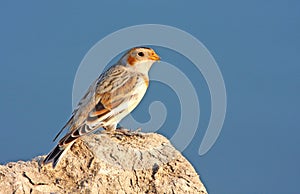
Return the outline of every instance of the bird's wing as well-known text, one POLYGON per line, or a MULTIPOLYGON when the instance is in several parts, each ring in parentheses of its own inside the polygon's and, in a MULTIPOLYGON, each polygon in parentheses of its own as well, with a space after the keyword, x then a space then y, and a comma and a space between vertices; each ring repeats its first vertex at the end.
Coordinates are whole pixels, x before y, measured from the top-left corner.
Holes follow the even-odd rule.
POLYGON ((131 97, 132 99, 137 93, 132 92, 137 85, 140 80, 138 76, 132 72, 125 70, 123 66, 113 66, 98 78, 90 87, 86 94, 79 103, 77 109, 74 110, 73 115, 72 122, 70 125, 70 130, 68 134, 60 140, 59 144, 61 145, 66 144, 71 142, 75 139, 83 135, 91 132, 107 123, 111 120, 118 114, 128 108, 131 97))
MULTIPOLYGON (((88 111, 92 109, 93 105, 94 102, 92 100, 94 99, 93 96, 95 89, 97 80, 90 85, 90 86, 85 94, 80 101, 77 106, 72 113, 71 117, 70 118, 67 122, 61 129, 57 134, 53 140, 54 141, 56 140, 63 131, 69 127, 71 131, 79 125, 84 121, 84 115, 85 111, 88 111)), ((101 75, 100 76, 101 78, 101 75)))
POLYGON ((74 115, 72 115, 68 121, 61 129, 57 134, 53 140, 53 143, 65 129, 70 126, 73 121, 74 115))

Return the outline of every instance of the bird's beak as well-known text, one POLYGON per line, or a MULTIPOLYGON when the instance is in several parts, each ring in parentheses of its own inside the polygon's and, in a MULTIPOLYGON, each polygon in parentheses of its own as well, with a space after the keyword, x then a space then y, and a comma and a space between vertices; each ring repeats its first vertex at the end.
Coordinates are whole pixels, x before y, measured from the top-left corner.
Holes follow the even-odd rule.
POLYGON ((160 59, 160 58, 156 53, 152 53, 150 57, 149 58, 150 60, 159 61, 160 59))

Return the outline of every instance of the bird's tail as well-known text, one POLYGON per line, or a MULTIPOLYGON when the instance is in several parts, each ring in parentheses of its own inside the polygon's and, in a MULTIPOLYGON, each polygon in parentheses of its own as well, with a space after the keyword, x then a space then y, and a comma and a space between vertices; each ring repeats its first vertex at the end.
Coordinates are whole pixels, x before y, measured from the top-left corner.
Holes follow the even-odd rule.
POLYGON ((59 141, 57 146, 47 155, 43 162, 43 164, 47 164, 52 162, 53 169, 55 167, 63 156, 67 151, 73 144, 77 138, 81 137, 81 136, 89 133, 95 130, 90 128, 88 127, 90 126, 84 125, 75 130, 70 131, 59 141))
POLYGON ((60 146, 59 144, 55 146, 53 150, 51 150, 51 151, 46 157, 43 161, 43 163, 44 165, 52 162, 52 167, 55 168, 58 163, 63 156, 71 146, 74 142, 69 143, 68 145, 64 146, 60 146))
POLYGON ((79 136, 80 135, 74 134, 74 130, 73 132, 70 132, 63 137, 54 148, 46 157, 43 161, 43 164, 47 164, 52 162, 52 165, 54 169, 55 167, 63 156, 67 151, 73 144, 75 141, 79 136))

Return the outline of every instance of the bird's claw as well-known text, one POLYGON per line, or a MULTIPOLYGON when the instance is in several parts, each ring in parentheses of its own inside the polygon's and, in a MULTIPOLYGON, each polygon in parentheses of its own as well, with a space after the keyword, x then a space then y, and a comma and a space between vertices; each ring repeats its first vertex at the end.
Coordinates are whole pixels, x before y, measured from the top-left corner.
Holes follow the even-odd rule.
POLYGON ((114 134, 121 134, 127 136, 141 136, 140 132, 141 130, 141 128, 135 129, 137 130, 132 130, 126 129, 122 127, 121 128, 117 128, 114 132, 114 134))

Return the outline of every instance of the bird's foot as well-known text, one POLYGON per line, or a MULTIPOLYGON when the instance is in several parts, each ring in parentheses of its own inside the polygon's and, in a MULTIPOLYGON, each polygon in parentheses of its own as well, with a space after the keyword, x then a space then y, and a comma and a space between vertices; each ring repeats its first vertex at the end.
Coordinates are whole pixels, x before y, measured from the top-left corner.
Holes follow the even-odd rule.
POLYGON ((115 134, 119 134, 127 136, 142 136, 140 132, 141 130, 141 128, 135 129, 137 130, 132 130, 126 129, 122 127, 118 128, 114 131, 115 134))

